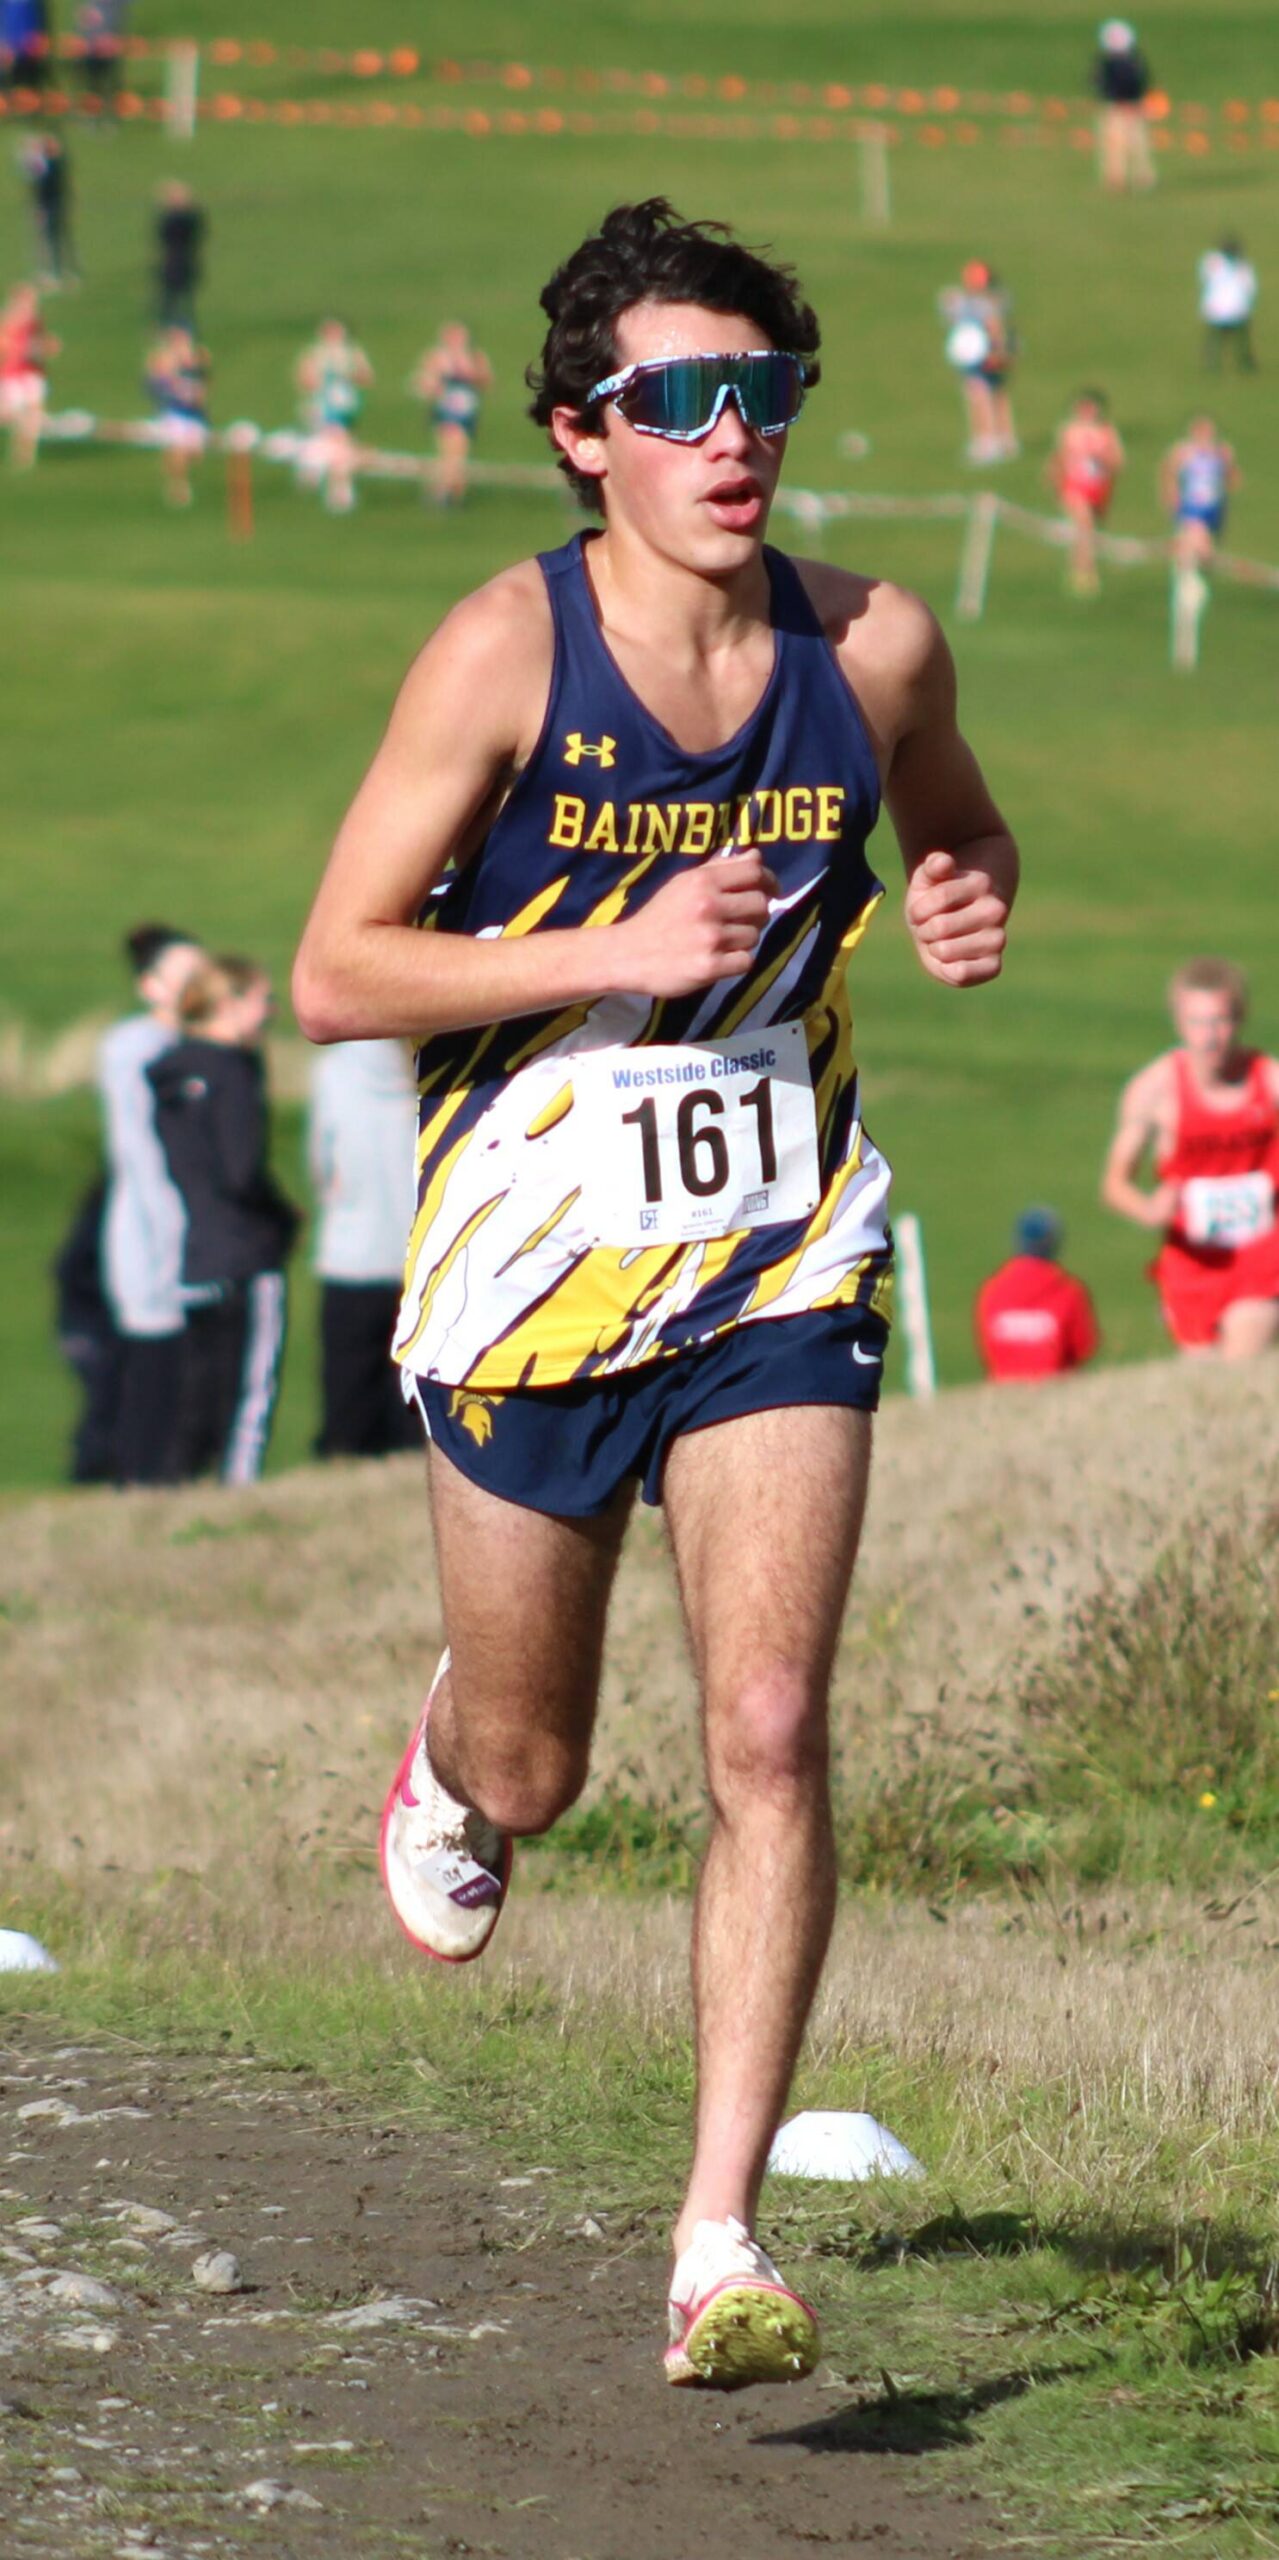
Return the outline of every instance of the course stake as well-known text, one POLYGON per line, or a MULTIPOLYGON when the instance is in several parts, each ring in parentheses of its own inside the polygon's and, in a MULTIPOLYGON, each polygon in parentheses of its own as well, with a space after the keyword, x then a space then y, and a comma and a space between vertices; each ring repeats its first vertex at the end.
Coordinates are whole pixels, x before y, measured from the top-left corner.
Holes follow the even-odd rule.
POLYGON ((1172 581, 1172 663, 1175 669, 1193 671, 1198 666, 1202 620, 1210 594, 1209 583, 1197 566, 1175 566, 1172 581))
POLYGON ((195 41, 178 40, 169 47, 166 92, 166 119, 170 131, 176 139, 193 140, 196 126, 199 73, 199 47, 195 41))
POLYGON ((994 493, 982 492, 975 497, 968 511, 956 600, 956 617, 967 621, 980 619, 984 612, 994 539, 1000 502, 994 493))
POLYGON ((859 134, 859 152, 863 219, 867 227, 881 229, 890 228, 892 215, 890 171, 887 130, 881 123, 861 127, 859 134))
POLYGON ((929 1399, 937 1388, 921 1224, 916 1214, 906 1213, 894 1221, 894 1235, 897 1248, 908 1393, 914 1398, 929 1399))

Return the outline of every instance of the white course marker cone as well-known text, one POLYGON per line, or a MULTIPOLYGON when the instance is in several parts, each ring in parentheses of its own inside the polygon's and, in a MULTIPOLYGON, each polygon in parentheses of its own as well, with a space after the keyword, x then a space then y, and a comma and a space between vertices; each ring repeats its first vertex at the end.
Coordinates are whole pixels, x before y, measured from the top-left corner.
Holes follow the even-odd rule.
POLYGON ((34 1937, 23 1931, 0 1928, 0 1971, 57 1972, 59 1968, 55 1959, 34 1937))
POLYGON ((928 2173, 904 2144, 868 2113, 834 2111, 805 2111, 783 2126, 775 2138, 767 2163, 768 2172, 784 2176, 860 2182, 875 2176, 923 2177, 928 2173))

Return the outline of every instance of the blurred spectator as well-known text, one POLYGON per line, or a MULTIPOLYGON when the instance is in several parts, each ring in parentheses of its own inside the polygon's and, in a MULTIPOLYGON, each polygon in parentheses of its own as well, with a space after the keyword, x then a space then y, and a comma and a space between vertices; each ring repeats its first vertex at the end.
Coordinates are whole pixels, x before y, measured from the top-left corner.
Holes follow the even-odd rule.
POLYGON ((142 1010, 120 1021, 104 1036, 98 1055, 98 1085, 104 1112, 108 1189, 103 1231, 102 1273, 105 1292, 122 1344, 115 1478, 125 1485, 171 1482, 176 1474, 175 1429, 184 1319, 181 1285, 184 1208, 157 1135, 153 1095, 146 1069, 177 1040, 177 1004, 185 986, 205 957, 192 938, 165 924, 134 928, 124 943, 142 1010))
POLYGON ((0 424, 10 427, 9 459, 13 468, 29 468, 36 460, 47 404, 47 365, 60 351, 60 341, 45 329, 40 314, 40 293, 34 285, 16 285, 0 310, 0 424))
POLYGON ((129 0, 86 0, 76 14, 75 32, 80 45, 79 70, 85 101, 92 101, 96 109, 103 110, 112 104, 119 84, 119 71, 129 11, 129 0))
POLYGON ((304 397, 304 420, 307 430, 307 445, 298 474, 304 485, 322 488, 328 512, 349 512, 355 504, 354 474, 357 455, 354 431, 373 372, 370 360, 340 319, 325 319, 315 340, 304 351, 296 367, 295 380, 304 397))
POLYGON ((444 325, 435 343, 421 357, 410 382, 411 392, 428 404, 428 420, 435 432, 437 457, 432 490, 439 505, 458 504, 464 499, 470 450, 477 432, 483 396, 491 389, 493 377, 489 358, 472 343, 469 328, 459 322, 444 325))
POLYGON ((47 0, 0 0, 0 84, 11 90, 40 90, 46 85, 49 71, 50 33, 47 0))
POLYGON ((1201 258, 1198 271, 1200 316, 1203 323, 1203 357, 1207 370, 1219 370, 1224 352, 1231 351, 1240 370, 1256 371, 1256 360, 1252 342, 1251 320, 1258 293, 1258 277, 1239 240, 1230 236, 1201 258))
POLYGON ((56 1331, 58 1347, 78 1377, 83 1391, 80 1415, 73 1436, 70 1476, 78 1484, 111 1483, 116 1477, 117 1425, 124 1351, 102 1283, 102 1252, 107 1183, 100 1178, 80 1203, 53 1266, 56 1295, 56 1331))
POLYGON ((144 378, 145 388, 153 404, 161 442, 165 502, 182 508, 192 504, 191 463, 205 451, 208 440, 207 402, 210 361, 207 351, 197 345, 188 328, 176 325, 164 331, 149 351, 144 378))
POLYGON ((315 1053, 312 1066, 307 1155, 319 1205, 314 1267, 321 1282, 322 1413, 316 1455, 375 1456, 420 1444, 420 1425, 402 1397, 399 1371, 390 1360, 413 1197, 416 1091, 403 1044, 389 1040, 339 1042, 315 1053))
POLYGON ((975 1323, 978 1347, 988 1377, 998 1382, 1031 1380, 1065 1372, 1091 1360, 1100 1345, 1093 1303, 1085 1284, 1059 1269, 1057 1258, 1064 1238, 1061 1221, 1050 1208, 1027 1210, 1014 1228, 1013 1256, 984 1283, 976 1300, 975 1323))
POLYGON ((1155 184, 1146 102, 1152 87, 1151 74, 1132 25, 1120 19, 1109 19, 1100 26, 1092 85, 1100 103, 1098 138, 1101 182, 1108 192, 1145 191, 1155 184))
POLYGON ((195 297, 201 278, 207 231, 207 219, 184 182, 169 180, 159 188, 155 231, 157 251, 157 320, 161 328, 181 325, 194 332, 196 326, 195 297))
POLYGON ((1122 442, 1107 414, 1108 403, 1103 392, 1091 388, 1078 394, 1069 417, 1059 429, 1047 473, 1073 529, 1070 572, 1072 590, 1083 597, 1097 594, 1099 585, 1096 533, 1108 510, 1115 483, 1125 459, 1122 442))
POLYGON ((187 1214, 181 1274, 186 1314, 176 1438, 178 1471, 184 1478, 215 1470, 226 1484, 251 1483, 261 1472, 276 1398, 285 1331, 285 1265, 300 1217, 268 1169, 269 1126, 260 1038, 272 1009, 272 992, 267 975, 250 962, 227 958, 205 962, 188 977, 179 1002, 179 1038, 149 1068, 159 1137, 187 1214))
POLYGON ((1011 318, 1011 299, 986 261, 973 259, 964 266, 959 285, 945 288, 938 298, 938 309, 947 326, 945 357, 961 378, 968 430, 967 459, 978 464, 1013 458, 1020 452, 1014 426, 1008 384, 1017 344, 1011 318))
POLYGON ((49 291, 78 280, 71 238, 71 170, 69 156, 58 134, 45 132, 27 138, 20 152, 21 167, 28 186, 34 218, 40 286, 49 291))

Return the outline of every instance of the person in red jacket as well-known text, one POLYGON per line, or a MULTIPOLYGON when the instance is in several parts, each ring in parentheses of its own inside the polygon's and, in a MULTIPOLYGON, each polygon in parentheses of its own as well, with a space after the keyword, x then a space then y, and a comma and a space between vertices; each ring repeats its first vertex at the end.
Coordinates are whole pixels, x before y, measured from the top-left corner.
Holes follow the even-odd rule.
POLYGON ((997 1382, 1014 1382, 1056 1375, 1078 1367, 1094 1356, 1100 1340, 1093 1302, 1084 1283, 1061 1269, 1057 1259, 1063 1238, 1062 1222, 1051 1208, 1033 1208, 1020 1218, 1014 1231, 1012 1257, 984 1282, 976 1300, 975 1319, 978 1346, 988 1377, 997 1382))
POLYGON ((1188 1355, 1251 1358, 1279 1342, 1279 1060, 1249 1047, 1243 1036, 1249 993, 1243 973, 1226 960, 1203 956, 1184 963, 1171 980, 1168 997, 1178 1043, 1138 1073, 1125 1088, 1101 1189, 1104 1204, 1161 1237, 1160 1250, 1150 1269, 1173 1341, 1188 1355), (1136 1178, 1151 1159, 1156 1180, 1149 1190, 1136 1178))

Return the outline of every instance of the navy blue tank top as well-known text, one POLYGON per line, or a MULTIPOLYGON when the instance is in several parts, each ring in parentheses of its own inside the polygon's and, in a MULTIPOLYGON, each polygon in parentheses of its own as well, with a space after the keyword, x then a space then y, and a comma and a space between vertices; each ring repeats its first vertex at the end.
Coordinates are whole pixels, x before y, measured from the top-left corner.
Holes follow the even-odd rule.
POLYGON ((888 1170, 862 1131, 844 972, 881 891, 864 849, 880 807, 877 769, 862 717, 791 561, 768 549, 774 665, 760 702, 731 740, 704 753, 679 746, 628 684, 602 636, 579 537, 541 559, 554 623, 554 660, 546 712, 537 745, 482 845, 432 898, 422 923, 435 932, 510 935, 612 922, 632 913, 689 864, 741 846, 759 847, 780 887, 748 971, 678 1000, 619 995, 431 1039, 421 1050, 418 1197, 395 1354, 407 1367, 459 1385, 499 1389, 602 1376, 686 1349, 737 1323, 886 1296, 888 1170), (709 1043, 790 1023, 804 1024, 816 1114, 821 1200, 807 1217, 673 1245, 602 1245, 594 1236, 574 1179, 572 1060, 589 1051, 709 1043))

